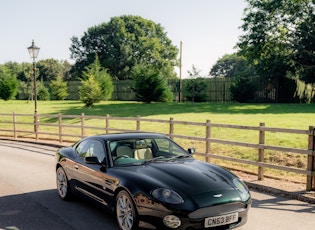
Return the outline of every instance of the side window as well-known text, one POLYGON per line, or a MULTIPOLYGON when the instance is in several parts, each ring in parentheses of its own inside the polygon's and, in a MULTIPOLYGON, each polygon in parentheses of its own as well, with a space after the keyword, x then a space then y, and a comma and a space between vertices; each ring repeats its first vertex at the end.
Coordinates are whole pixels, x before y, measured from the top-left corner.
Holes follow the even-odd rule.
POLYGON ((102 143, 96 140, 87 140, 82 142, 77 146, 76 151, 76 153, 81 157, 93 156, 97 156, 100 161, 101 161, 104 159, 105 155, 105 152, 102 143))
POLYGON ((87 145, 88 141, 86 140, 82 142, 77 146, 76 151, 77 155, 79 155, 81 157, 85 157, 88 147, 87 145))
POLYGON ((92 141, 90 146, 91 152, 91 153, 93 156, 97 156, 99 160, 99 161, 103 161, 104 157, 105 157, 105 153, 104 148, 101 142, 99 141, 92 141))
POLYGON ((172 154, 173 155, 178 155, 185 154, 185 152, 176 145, 168 140, 166 139, 156 139, 155 141, 159 150, 160 151, 161 151, 172 154))

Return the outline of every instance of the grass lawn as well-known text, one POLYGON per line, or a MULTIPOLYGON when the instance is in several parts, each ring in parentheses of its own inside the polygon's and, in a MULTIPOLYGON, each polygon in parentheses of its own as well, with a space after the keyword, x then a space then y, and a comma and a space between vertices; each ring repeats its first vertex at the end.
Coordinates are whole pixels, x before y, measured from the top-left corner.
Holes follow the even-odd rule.
MULTIPOLYGON (((269 127, 304 129, 308 129, 308 126, 315 125, 315 104, 239 104, 225 103, 223 104, 215 103, 156 103, 146 104, 134 102, 126 102, 116 101, 102 102, 97 104, 91 108, 84 107, 84 104, 78 101, 38 101, 38 114, 55 114, 59 113, 71 115, 78 115, 82 113, 89 115, 102 116, 108 114, 113 117, 136 117, 137 115, 148 118, 165 119, 172 117, 176 120, 187 121, 205 122, 207 120, 211 120, 212 123, 230 124, 251 125, 257 126, 260 122, 264 122, 269 127)), ((7 113, 32 114, 34 111, 34 103, 30 101, 13 100, 7 101, 0 100, 0 113, 7 113)))
MULTIPOLYGON (((205 122, 209 119, 212 123, 221 124, 231 124, 247 126, 258 126, 262 121, 266 127, 285 128, 308 130, 310 126, 315 126, 315 104, 247 104, 225 103, 221 104, 217 103, 155 103, 147 104, 135 102, 112 101, 97 103, 93 108, 87 108, 79 101, 38 101, 38 114, 56 114, 61 113, 67 115, 79 115, 83 112, 85 115, 100 116, 104 116, 108 114, 112 117, 134 117, 139 116, 146 118, 169 120, 172 117, 176 121, 205 122)), ((308 140, 306 135, 299 135, 269 132, 266 136, 266 144, 271 145, 307 149, 308 140)), ((258 135, 257 131, 226 129, 213 128, 210 135, 214 138, 232 140, 243 142, 254 143, 258 143, 258 135)), ((305 169, 305 156, 291 154, 272 151, 266 151, 265 156, 266 162, 271 162, 282 165, 291 166, 291 165, 305 169)), ((219 154, 225 154, 230 156, 253 160, 257 159, 257 150, 241 147, 231 146, 216 144, 211 145, 212 152, 219 154)), ((34 114, 34 103, 30 101, 13 100, 9 101, 0 100, 0 113, 34 114)), ((204 137, 205 133, 204 127, 189 127, 182 125, 175 128, 175 133, 184 135, 204 137)), ((158 123, 154 124, 148 123, 143 127, 141 124, 141 130, 162 132, 163 127, 158 123)), ((180 142, 185 147, 196 147, 197 151, 204 152, 204 146, 192 141, 180 142)), ((112 125, 127 127, 135 129, 134 123, 130 124, 127 122, 118 122, 112 125)), ((244 166, 228 162, 220 162, 221 165, 243 168, 244 166)), ((95 126, 96 121, 88 121, 95 126)), ((256 171, 256 166, 249 170, 256 171)))

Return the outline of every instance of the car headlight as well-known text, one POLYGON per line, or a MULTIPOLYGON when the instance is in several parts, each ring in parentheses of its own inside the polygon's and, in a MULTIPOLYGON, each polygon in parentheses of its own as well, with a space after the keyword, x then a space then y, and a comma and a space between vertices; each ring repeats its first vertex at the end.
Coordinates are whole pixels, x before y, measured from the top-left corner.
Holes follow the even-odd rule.
POLYGON ((238 191, 239 189, 242 199, 242 200, 246 201, 250 198, 250 194, 248 189, 244 182, 237 178, 234 178, 233 181, 233 183, 237 189, 238 191))
POLYGON ((152 194, 154 198, 158 199, 160 201, 173 204, 179 204, 184 202, 183 198, 177 193, 174 191, 170 189, 164 188, 160 188, 153 190, 152 194))

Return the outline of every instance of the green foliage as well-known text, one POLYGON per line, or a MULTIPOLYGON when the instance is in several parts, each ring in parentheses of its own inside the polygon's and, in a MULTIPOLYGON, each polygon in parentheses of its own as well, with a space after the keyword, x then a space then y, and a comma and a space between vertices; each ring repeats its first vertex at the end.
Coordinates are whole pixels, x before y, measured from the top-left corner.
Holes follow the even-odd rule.
POLYGON ((94 75, 90 75, 87 80, 81 80, 82 84, 83 85, 79 87, 79 92, 80 100, 84 103, 86 107, 91 107, 96 103, 100 102, 102 97, 102 90, 100 86, 98 81, 96 80, 94 75))
POLYGON ((206 80, 205 78, 198 77, 200 78, 193 79, 189 79, 184 81, 184 93, 186 100, 194 102, 205 102, 206 100, 206 91, 207 87, 206 80))
POLYGON ((303 79, 307 82, 315 82, 314 67, 315 69, 314 46, 314 22, 315 18, 314 14, 315 4, 314 0, 286 0, 270 1, 246 0, 248 6, 244 12, 243 24, 241 27, 244 33, 240 38, 238 45, 241 55, 245 57, 248 62, 255 67, 255 70, 259 77, 266 79, 274 79, 278 82, 276 91, 278 95, 278 102, 292 102, 293 98, 292 89, 293 88, 292 81, 285 77, 288 75, 294 75, 303 79))
POLYGON ((136 94, 136 98, 141 101, 148 103, 155 102, 169 102, 173 100, 173 95, 170 88, 167 83, 167 79, 158 71, 153 68, 155 67, 149 66, 139 66, 135 68, 134 75, 134 79, 135 81, 133 90, 136 94))
POLYGON ((298 70, 297 70, 299 78, 307 84, 311 83, 315 83, 315 25, 315 11, 314 7, 309 9, 308 8, 309 12, 305 12, 306 18, 297 28, 294 41, 294 47, 296 50, 295 56, 295 60, 298 66, 298 70))
POLYGON ((40 82, 37 82, 37 96, 39 100, 41 100, 45 101, 50 100, 50 95, 49 91, 47 87, 45 87, 45 85, 40 82))
POLYGON ((56 79, 57 75, 58 76, 64 77, 66 74, 70 69, 66 69, 63 62, 53 59, 44 59, 46 60, 41 60, 37 62, 36 67, 37 65, 39 75, 38 78, 39 79, 42 81, 47 81, 49 82, 56 79))
POLYGON ((89 78, 89 76, 94 76, 95 78, 98 82, 102 92, 101 99, 102 100, 106 100, 110 99, 114 90, 114 86, 111 77, 105 68, 101 67, 101 65, 99 61, 97 54, 96 57, 93 63, 86 67, 84 72, 83 73, 84 79, 89 78))
POLYGON ((7 68, 6 67, 2 67, 1 69, 0 67, 0 98, 7 101, 8 100, 13 99, 16 95, 18 91, 18 80, 17 80, 15 75, 7 68))
POLYGON ((69 95, 67 91, 67 82, 64 82, 61 76, 57 76, 56 80, 51 81, 50 85, 51 93, 53 97, 53 99, 58 100, 63 100, 69 95))
POLYGON ((250 102, 255 96, 255 92, 256 94, 257 87, 254 83, 253 79, 249 77, 244 76, 240 76, 236 78, 234 83, 231 85, 230 89, 231 95, 231 99, 241 103, 250 102))
POLYGON ((186 100, 194 102, 202 102, 206 101, 206 90, 207 88, 206 79, 201 76, 200 74, 200 70, 199 70, 193 65, 191 71, 188 71, 188 76, 189 74, 190 79, 184 81, 183 89, 186 99, 186 100))
POLYGON ((153 65, 155 69, 160 69, 162 75, 166 78, 175 78, 174 68, 177 64, 177 58, 178 50, 171 42, 164 31, 164 28, 150 20, 144 19, 138 16, 129 16, 112 17, 109 22, 105 23, 89 28, 80 39, 77 37, 71 37, 72 44, 70 48, 71 52, 71 58, 76 61, 73 72, 79 75, 83 72, 85 67, 93 62, 97 53, 102 66, 108 70, 113 79, 117 79, 121 80, 133 78, 132 72, 134 67, 138 65, 153 65))
POLYGON ((81 80, 82 86, 79 87, 79 94, 80 100, 84 102, 86 107, 92 107, 96 103, 100 102, 101 100, 105 100, 110 98, 112 94, 113 90, 113 84, 110 76, 105 69, 101 67, 99 60, 97 55, 96 55, 93 63, 86 67, 81 80))
POLYGON ((244 57, 240 56, 240 54, 236 53, 232 54, 227 54, 220 58, 218 60, 215 64, 211 69, 209 73, 210 76, 215 77, 235 77, 240 76, 245 74, 254 76, 254 68, 248 63, 244 57))
MULTIPOLYGON (((62 76, 63 79, 67 80, 71 80, 70 72, 71 66, 70 62, 64 61, 60 61, 53 59, 44 59, 46 60, 41 60, 36 63, 37 64, 36 71, 36 78, 41 80, 42 81, 50 81, 56 79, 57 76, 62 76)), ((3 65, 3 66, 7 67, 17 78, 20 81, 29 82, 27 81, 32 81, 33 77, 33 64, 31 63, 26 63, 8 62, 3 65)))
POLYGON ((33 87, 29 82, 19 81, 18 92, 19 97, 18 98, 26 99, 31 100, 33 97, 33 87))

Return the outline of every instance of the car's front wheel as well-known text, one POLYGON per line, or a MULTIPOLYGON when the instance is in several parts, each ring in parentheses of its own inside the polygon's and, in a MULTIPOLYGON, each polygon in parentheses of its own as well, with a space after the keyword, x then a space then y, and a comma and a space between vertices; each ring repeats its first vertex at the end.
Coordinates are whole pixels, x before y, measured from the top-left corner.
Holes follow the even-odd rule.
POLYGON ((64 200, 69 200, 71 196, 71 193, 69 183, 65 172, 63 168, 61 167, 59 167, 56 172, 56 180, 58 193, 60 198, 64 200))
POLYGON ((118 225, 121 230, 130 230, 137 229, 138 225, 138 220, 137 215, 133 201, 129 194, 126 191, 122 190, 117 194, 115 204, 116 217, 118 225))

